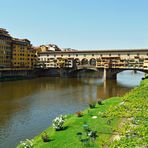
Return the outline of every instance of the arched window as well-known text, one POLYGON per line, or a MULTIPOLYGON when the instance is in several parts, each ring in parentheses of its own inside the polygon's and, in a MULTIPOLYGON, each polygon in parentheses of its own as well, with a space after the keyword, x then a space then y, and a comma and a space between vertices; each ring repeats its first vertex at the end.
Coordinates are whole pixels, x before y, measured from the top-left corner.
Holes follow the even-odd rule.
POLYGON ((85 57, 83 60, 82 58, 81 64, 83 65, 87 65, 88 63, 88 61, 85 57))
POLYGON ((95 66, 96 64, 96 59, 92 58, 91 60, 90 58, 90 62, 89 60, 90 65, 95 66))
POLYGON ((74 58, 74 64, 79 65, 80 65, 80 59, 76 58, 75 60, 74 58))

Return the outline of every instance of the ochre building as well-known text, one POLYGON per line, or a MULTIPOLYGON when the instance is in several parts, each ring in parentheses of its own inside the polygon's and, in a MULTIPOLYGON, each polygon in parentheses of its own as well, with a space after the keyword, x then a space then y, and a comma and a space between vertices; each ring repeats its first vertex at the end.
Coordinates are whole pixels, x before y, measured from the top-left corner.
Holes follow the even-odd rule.
POLYGON ((23 68, 30 69, 34 68, 35 62, 36 54, 35 50, 31 47, 30 41, 26 39, 21 39, 13 38, 12 45, 12 67, 15 68, 23 68))
POLYGON ((22 39, 14 38, 11 36, 10 35, 6 29, 0 28, 0 68, 9 68, 17 70, 25 69, 28 70, 33 69, 36 63, 37 54, 35 48, 33 48, 29 40, 27 39, 22 39))
POLYGON ((12 52, 12 47, 11 49, 12 45, 11 47, 12 43, 12 38, 6 30, 7 29, 0 28, 0 67, 11 67, 12 52))

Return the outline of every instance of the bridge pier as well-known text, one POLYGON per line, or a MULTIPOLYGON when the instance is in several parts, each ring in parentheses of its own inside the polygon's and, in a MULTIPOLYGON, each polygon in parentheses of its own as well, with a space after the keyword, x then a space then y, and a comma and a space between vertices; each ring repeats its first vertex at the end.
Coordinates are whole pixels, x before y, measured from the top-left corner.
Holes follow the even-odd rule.
POLYGON ((134 74, 138 73, 137 72, 137 70, 134 70, 134 74))
POLYGON ((104 79, 104 80, 111 79, 117 79, 117 73, 116 73, 110 68, 104 68, 104 77, 103 75, 104 79))

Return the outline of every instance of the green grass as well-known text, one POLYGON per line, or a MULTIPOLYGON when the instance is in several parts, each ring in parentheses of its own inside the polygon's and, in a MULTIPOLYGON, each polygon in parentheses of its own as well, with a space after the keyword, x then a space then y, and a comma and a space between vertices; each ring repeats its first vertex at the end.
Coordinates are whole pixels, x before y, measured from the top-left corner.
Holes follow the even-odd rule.
POLYGON ((116 129, 117 132, 120 137, 120 140, 113 141, 109 141, 107 142, 110 147, 128 147, 132 148, 139 147, 144 147, 148 146, 148 102, 148 79, 146 79, 142 81, 140 86, 134 89, 130 92, 126 94, 123 98, 124 104, 119 106, 117 106, 110 108, 110 111, 106 113, 109 116, 116 117, 120 117, 125 120, 124 121, 120 127, 116 129))
MULTIPOLYGON (((87 109, 83 111, 82 110, 83 116, 78 118, 75 114, 67 116, 66 121, 64 125, 65 129, 61 131, 55 131, 52 126, 45 130, 52 141, 46 143, 42 141, 41 134, 37 136, 33 139, 34 147, 37 148, 75 148, 92 147, 96 148, 106 146, 113 147, 117 147, 119 146, 124 147, 147 146, 148 144, 146 140, 148 131, 146 127, 147 127, 147 123, 148 115, 147 117, 148 91, 148 78, 142 81, 140 86, 134 89, 122 97, 116 97, 103 101, 103 105, 96 105, 96 108, 92 109, 87 109), (96 130, 98 136, 95 142, 91 142, 89 146, 83 145, 80 141, 77 135, 78 132, 83 132, 83 125, 85 121, 92 130, 96 130), (111 140, 115 132, 118 133, 121 139, 117 141, 111 140), (92 116, 97 116, 97 119, 92 119, 92 116), (132 123, 137 122, 136 125, 132 123), (109 124, 108 121, 112 121, 109 124), (119 104, 122 102, 124 104, 119 104), (134 132, 134 136, 132 136, 133 134, 134 132), (124 118, 124 123, 123 121, 124 118)), ((21 147, 20 145, 17 147, 21 147)))

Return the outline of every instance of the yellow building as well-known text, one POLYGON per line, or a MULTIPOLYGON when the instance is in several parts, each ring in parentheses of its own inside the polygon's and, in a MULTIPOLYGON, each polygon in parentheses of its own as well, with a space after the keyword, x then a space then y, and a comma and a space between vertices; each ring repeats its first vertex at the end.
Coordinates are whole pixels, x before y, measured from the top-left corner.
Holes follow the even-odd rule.
POLYGON ((11 67, 11 62, 12 48, 12 38, 6 30, 7 29, 0 28, 0 68, 7 67, 11 67))
POLYGON ((12 67, 15 68, 19 69, 21 68, 25 69, 23 68, 28 69, 33 69, 35 64, 36 58, 35 51, 31 46, 30 41, 26 39, 21 39, 13 38, 12 41, 12 67))
POLYGON ((32 69, 36 67, 35 66, 37 62, 37 56, 38 50, 36 48, 32 47, 29 49, 29 50, 31 61, 31 67, 32 69))
POLYGON ((144 69, 148 69, 148 58, 145 58, 144 61, 143 67, 144 69))

